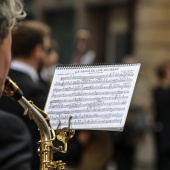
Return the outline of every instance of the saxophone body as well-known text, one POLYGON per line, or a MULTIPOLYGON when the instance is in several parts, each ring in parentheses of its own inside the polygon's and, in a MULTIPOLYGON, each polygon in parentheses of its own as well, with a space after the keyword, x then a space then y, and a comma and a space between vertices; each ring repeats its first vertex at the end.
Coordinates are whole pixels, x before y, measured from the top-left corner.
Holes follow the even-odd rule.
POLYGON ((68 128, 66 128, 59 130, 58 129, 54 130, 51 125, 48 117, 46 113, 45 113, 36 106, 34 105, 32 101, 28 101, 23 95, 22 91, 19 88, 16 83, 12 81, 9 77, 7 77, 4 90, 3 95, 11 97, 18 101, 19 103, 24 109, 25 110, 24 115, 28 115, 31 119, 33 119, 36 124, 37 125, 40 132, 40 137, 39 146, 38 153, 37 153, 40 157, 40 170, 56 170, 54 169, 61 170, 65 170, 66 165, 62 160, 56 161, 53 160, 53 154, 56 152, 66 153, 67 149, 67 144, 70 138, 71 139, 74 135, 75 131, 68 128), (53 146, 53 142, 56 138, 61 141, 63 142, 64 146, 55 147, 53 146))

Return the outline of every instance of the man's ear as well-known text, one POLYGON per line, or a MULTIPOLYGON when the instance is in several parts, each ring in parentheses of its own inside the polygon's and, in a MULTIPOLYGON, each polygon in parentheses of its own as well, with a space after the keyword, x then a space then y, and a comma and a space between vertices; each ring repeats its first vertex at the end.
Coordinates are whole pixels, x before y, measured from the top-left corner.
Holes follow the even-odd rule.
POLYGON ((32 52, 32 56, 35 56, 33 57, 37 59, 42 58, 42 51, 43 53, 42 45, 36 45, 36 46, 32 52))

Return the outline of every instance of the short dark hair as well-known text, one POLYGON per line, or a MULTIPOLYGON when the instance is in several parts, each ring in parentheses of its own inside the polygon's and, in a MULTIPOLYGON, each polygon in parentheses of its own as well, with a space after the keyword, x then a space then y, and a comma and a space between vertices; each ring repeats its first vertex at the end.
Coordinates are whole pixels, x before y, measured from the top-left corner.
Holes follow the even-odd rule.
POLYGON ((27 14, 23 11, 23 7, 22 0, 1 0, 0 3, 0 42, 1 42, 7 37, 8 33, 8 31, 9 27, 13 25, 15 21, 19 19, 23 19, 26 15, 27 14))
POLYGON ((156 70, 156 74, 158 78, 158 79, 162 79, 166 77, 166 72, 169 67, 170 70, 170 61, 166 61, 160 64, 159 65, 156 70))
POLYGON ((18 57, 29 58, 31 53, 35 48, 38 45, 42 45, 43 47, 43 42, 44 34, 36 29, 31 28, 23 25, 19 25, 15 31, 13 32, 12 37, 12 42, 13 40, 12 47, 12 56, 13 58, 18 57))

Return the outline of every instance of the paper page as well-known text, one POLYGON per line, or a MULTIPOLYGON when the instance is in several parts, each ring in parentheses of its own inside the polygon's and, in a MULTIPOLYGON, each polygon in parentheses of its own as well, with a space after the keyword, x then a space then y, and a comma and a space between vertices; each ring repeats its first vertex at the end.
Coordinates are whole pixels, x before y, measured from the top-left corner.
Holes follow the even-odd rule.
POLYGON ((140 67, 140 64, 133 64, 131 65, 108 65, 86 66, 79 66, 57 67, 56 68, 54 76, 49 93, 44 111, 48 114, 51 123, 54 129, 56 129, 60 120, 60 128, 68 127, 69 118, 71 117, 70 122, 70 129, 82 129, 117 130, 123 130, 133 92, 137 78, 140 67))

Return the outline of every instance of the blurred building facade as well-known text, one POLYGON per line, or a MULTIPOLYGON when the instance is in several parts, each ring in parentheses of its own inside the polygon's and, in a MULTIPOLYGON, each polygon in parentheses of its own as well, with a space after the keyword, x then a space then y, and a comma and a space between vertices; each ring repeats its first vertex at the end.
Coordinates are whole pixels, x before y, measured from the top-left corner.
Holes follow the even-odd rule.
POLYGON ((121 62, 122 57, 132 52, 132 38, 134 22, 134 4, 133 0, 69 0, 37 0, 30 2, 29 0, 26 4, 30 16, 37 19, 42 20, 49 24, 52 28, 54 37, 59 41, 61 59, 61 63, 68 63, 70 59, 70 55, 72 51, 76 33, 77 30, 83 28, 88 29, 92 34, 92 39, 91 46, 97 52, 96 62, 121 62))
MULTIPOLYGON (((124 56, 131 55, 135 56, 142 65, 137 85, 135 89, 134 96, 132 102, 137 101, 146 109, 146 116, 151 121, 153 112, 152 109, 151 90, 156 82, 154 72, 155 66, 161 61, 170 57, 170 1, 168 0, 33 0, 25 0, 28 17, 44 21, 52 27, 52 36, 59 42, 59 47, 60 63, 69 63, 70 61, 75 39, 76 32, 78 29, 85 28, 91 31, 92 35, 91 47, 96 51, 97 56, 95 62, 105 63, 103 62, 119 63, 124 56)), ((144 142, 138 148, 137 161, 147 167, 153 167, 154 163, 154 144, 151 133, 149 131, 144 142)))

